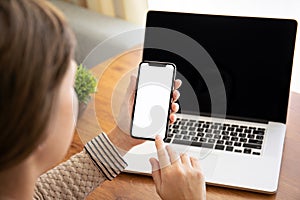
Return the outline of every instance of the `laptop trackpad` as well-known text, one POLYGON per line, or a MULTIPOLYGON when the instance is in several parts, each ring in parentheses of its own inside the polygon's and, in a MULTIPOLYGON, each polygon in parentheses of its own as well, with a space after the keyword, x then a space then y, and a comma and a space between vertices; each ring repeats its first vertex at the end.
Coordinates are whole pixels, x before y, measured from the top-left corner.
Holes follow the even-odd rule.
MULTIPOLYGON (((150 175, 152 170, 151 169, 151 165, 149 161, 150 158, 153 157, 157 158, 157 155, 155 145, 153 141, 149 141, 137 146, 132 149, 126 154, 124 158, 128 164, 128 166, 125 170, 126 172, 142 174, 150 175)), ((180 145, 176 145, 172 144, 172 148, 178 153, 185 152, 192 156, 199 158, 203 172, 207 180, 213 176, 216 165, 217 167, 218 155, 213 154, 213 150, 204 148, 198 148, 180 145)))

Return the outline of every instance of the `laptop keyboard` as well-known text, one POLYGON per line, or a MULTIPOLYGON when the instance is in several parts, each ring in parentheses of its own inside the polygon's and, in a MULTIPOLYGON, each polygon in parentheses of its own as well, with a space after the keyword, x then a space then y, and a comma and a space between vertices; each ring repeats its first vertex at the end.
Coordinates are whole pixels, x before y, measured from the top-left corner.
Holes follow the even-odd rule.
POLYGON ((170 125, 168 134, 164 142, 207 148, 216 149, 216 150, 240 153, 256 155, 261 155, 262 146, 265 133, 265 128, 261 128, 249 126, 232 124, 228 123, 221 123, 206 121, 188 119, 178 118, 174 124, 170 125))

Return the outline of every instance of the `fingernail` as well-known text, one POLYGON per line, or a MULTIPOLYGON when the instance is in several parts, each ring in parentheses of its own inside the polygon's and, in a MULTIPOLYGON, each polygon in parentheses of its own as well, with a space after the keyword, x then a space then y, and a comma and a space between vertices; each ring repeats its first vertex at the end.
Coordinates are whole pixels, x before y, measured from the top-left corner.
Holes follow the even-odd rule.
POLYGON ((156 137, 156 140, 162 140, 161 136, 160 135, 156 135, 155 139, 156 137))
POLYGON ((177 89, 178 99, 180 97, 180 93, 177 89))
POLYGON ((170 150, 171 147, 168 145, 167 145, 164 147, 168 150, 170 150))
POLYGON ((174 103, 175 105, 175 109, 179 108, 179 104, 178 103, 174 103))
POLYGON ((130 78, 131 76, 131 79, 133 79, 137 77, 135 74, 131 74, 130 78))

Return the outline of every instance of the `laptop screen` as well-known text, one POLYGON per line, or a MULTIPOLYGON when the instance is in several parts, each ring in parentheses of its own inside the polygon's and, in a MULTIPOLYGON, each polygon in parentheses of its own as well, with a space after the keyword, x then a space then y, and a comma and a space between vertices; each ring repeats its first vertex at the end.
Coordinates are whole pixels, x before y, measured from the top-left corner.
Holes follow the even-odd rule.
POLYGON ((206 64, 192 65, 189 59, 168 47, 166 41, 169 39, 176 49, 181 50, 197 58, 199 52, 199 63, 205 59, 194 46, 189 46, 180 39, 173 36, 169 38, 164 34, 155 34, 155 31, 150 31, 151 27, 170 29, 183 34, 194 41, 199 45, 204 48, 217 68, 221 78, 224 90, 219 94, 225 98, 226 115, 228 118, 261 121, 272 121, 285 123, 287 112, 294 49, 297 26, 297 22, 293 20, 226 16, 178 13, 155 11, 149 11, 147 15, 147 20, 143 56, 143 60, 167 62, 175 63, 177 70, 176 78, 180 78, 183 82, 182 86, 179 90, 181 94, 179 101, 182 113, 215 116, 222 113, 221 109, 212 109, 212 103, 210 91, 211 87, 220 87, 216 84, 208 84, 205 78, 205 74, 199 72, 210 70, 206 64), (160 48, 154 48, 158 43, 160 48))

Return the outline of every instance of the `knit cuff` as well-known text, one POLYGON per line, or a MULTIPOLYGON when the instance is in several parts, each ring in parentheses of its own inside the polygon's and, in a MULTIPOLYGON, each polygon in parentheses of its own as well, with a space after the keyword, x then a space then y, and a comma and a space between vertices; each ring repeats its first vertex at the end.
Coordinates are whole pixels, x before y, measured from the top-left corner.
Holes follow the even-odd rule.
POLYGON ((106 134, 102 133, 87 143, 84 148, 90 156, 94 163, 97 167, 105 176, 108 180, 112 180, 114 178, 127 167, 127 164, 110 141, 106 135, 106 134))

